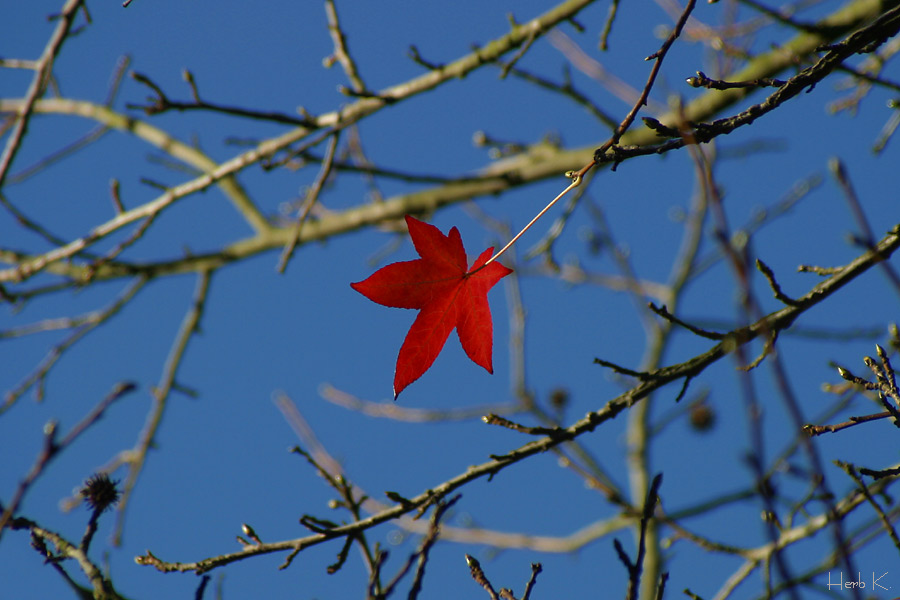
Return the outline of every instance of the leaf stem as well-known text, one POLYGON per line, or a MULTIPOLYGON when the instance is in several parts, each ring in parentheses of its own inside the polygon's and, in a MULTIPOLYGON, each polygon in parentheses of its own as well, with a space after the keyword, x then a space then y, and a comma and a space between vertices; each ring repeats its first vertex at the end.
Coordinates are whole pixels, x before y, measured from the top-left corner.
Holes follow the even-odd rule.
MULTIPOLYGON (((581 184, 583 176, 587 169, 583 169, 580 171, 571 171, 566 173, 566 176, 571 178, 571 183, 539 212, 522 230, 480 267, 470 273, 473 273, 480 269, 485 267, 497 259, 502 255, 557 202, 570 191, 581 184)), ((594 166, 592 162, 590 166, 594 166)))

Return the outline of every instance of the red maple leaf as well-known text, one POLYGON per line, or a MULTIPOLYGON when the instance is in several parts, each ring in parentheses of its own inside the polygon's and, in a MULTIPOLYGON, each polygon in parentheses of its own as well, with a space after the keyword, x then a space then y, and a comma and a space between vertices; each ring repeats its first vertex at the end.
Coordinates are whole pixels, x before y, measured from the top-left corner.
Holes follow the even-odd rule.
POLYGON ((381 268, 364 281, 352 283, 351 287, 373 301, 386 306, 420 310, 400 349, 394 377, 394 397, 423 374, 433 364, 453 329, 457 330, 462 347, 471 360, 492 374, 492 322, 487 293, 498 281, 513 271, 496 261, 484 266, 493 253, 493 246, 484 251, 468 270, 465 250, 458 230, 454 226, 446 237, 434 226, 406 215, 406 220, 414 246, 421 258, 412 261, 396 262, 381 268))

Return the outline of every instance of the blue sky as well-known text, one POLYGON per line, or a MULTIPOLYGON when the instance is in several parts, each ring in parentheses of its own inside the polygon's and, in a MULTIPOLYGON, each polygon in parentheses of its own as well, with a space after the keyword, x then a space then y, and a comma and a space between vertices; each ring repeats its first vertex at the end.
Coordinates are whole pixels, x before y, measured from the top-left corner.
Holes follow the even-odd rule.
MULTIPOLYGON (((276 273, 277 251, 222 268, 212 279, 199 335, 192 338, 176 379, 198 395, 174 393, 128 509, 122 546, 110 545, 114 515, 103 517, 91 557, 109 566, 119 591, 130 598, 191 597, 199 580, 191 574, 161 574, 132 560, 149 549, 163 560, 187 562, 238 550, 241 522, 250 523, 265 542, 304 536, 300 515, 346 519, 326 507, 334 493, 290 447, 300 442, 272 399, 281 391, 292 399, 351 481, 382 503, 387 489, 409 497, 528 441, 519 433, 486 426, 478 419, 422 424, 367 417, 323 400, 323 385, 369 401, 390 403, 394 362, 414 313, 377 306, 349 288, 385 263, 416 257, 408 239, 387 231, 368 230, 301 247, 283 276, 276 273)), ((325 70, 321 60, 333 51, 321 3, 135 0, 127 10, 115 2, 89 4, 93 23, 67 41, 53 73, 63 96, 103 103, 116 62, 128 54, 130 69, 147 75, 174 99, 190 98, 181 70, 191 69, 204 100, 260 110, 325 113, 350 101, 336 90, 347 81, 339 66, 325 70)), ((837 76, 718 143, 715 171, 731 226, 737 229, 776 205, 803 181, 816 184, 801 202, 754 234, 751 250, 775 271, 787 294, 800 297, 819 279, 796 271, 797 264, 844 265, 862 252, 847 240, 860 231, 827 166, 833 156, 845 162, 876 238, 898 222, 896 139, 877 157, 870 149, 892 112, 885 103, 897 93, 874 89, 857 114, 827 112, 828 103, 851 92, 836 89, 837 76), (744 156, 741 150, 759 142, 765 150, 744 156)), ((55 461, 29 491, 19 513, 77 540, 88 518, 86 508, 62 512, 59 503, 140 435, 165 361, 197 285, 194 274, 154 280, 111 322, 86 336, 51 370, 43 403, 30 391, 0 417, 0 499, 6 503, 41 449, 43 424, 55 418, 67 432, 117 383, 127 379, 138 386, 55 461)), ((363 147, 374 165, 415 173, 460 176, 487 166, 492 158, 472 142, 475 132, 530 145, 552 134, 568 149, 601 144, 610 132, 578 105, 488 67, 382 111, 358 127, 363 147)), ((542 405, 558 387, 571 397, 562 422, 570 424, 622 392, 627 382, 592 363, 595 356, 637 369, 646 349, 644 308, 624 293, 533 274, 539 263, 520 262, 563 211, 562 202, 516 245, 518 284, 527 313, 524 352, 527 386, 542 405)), ((555 248, 556 258, 598 273, 619 274, 609 248, 591 255, 587 238, 598 230, 592 211, 601 210, 618 247, 641 279, 667 281, 683 230, 679 218, 696 192, 693 162, 682 152, 630 161, 596 175, 555 248)), ((550 8, 544 2, 460 2, 338 2, 338 9, 351 51, 369 88, 384 89, 424 72, 406 55, 411 44, 432 62, 449 62, 508 32, 508 12, 522 22, 550 8)), ((3 192, 9 201, 68 241, 112 217, 108 181, 117 178, 129 209, 160 195, 142 177, 172 187, 192 177, 157 161, 161 152, 129 136, 112 131, 91 146, 22 181, 9 180, 3 192)), ((663 472, 662 502, 670 514, 712 495, 747 489, 754 481, 744 458, 751 447, 750 430, 732 358, 712 366, 693 382, 688 398, 708 389, 717 420, 714 429, 700 435, 682 417, 669 422, 653 443, 653 470, 663 472)), ((830 360, 865 376, 863 362, 897 314, 897 290, 876 269, 808 313, 778 343, 801 409, 810 421, 834 400, 821 386, 841 382, 830 360), (881 331, 834 341, 809 335, 822 331, 881 331)), ((446 525, 561 537, 613 516, 617 511, 549 452, 467 486, 446 525)), ((520 595, 533 561, 544 563, 533 598, 625 594, 626 576, 607 535, 570 555, 447 542, 434 548, 421 598, 474 597, 484 594, 470 578, 463 554, 478 557, 495 587, 511 587, 520 595)), ((432 369, 400 395, 401 408, 444 410, 514 402, 509 303, 516 291, 505 279, 490 294, 495 326, 494 376, 468 361, 453 335, 432 369)), ((341 598, 362 595, 367 575, 355 550, 339 575, 325 575, 341 546, 334 541, 304 551, 288 570, 278 571, 284 554, 253 558, 211 573, 228 598, 341 598)), ((123 258, 147 262, 214 250, 253 233, 218 190, 211 189, 174 205, 123 258)), ((622 5, 607 52, 597 51, 597 37, 609 6, 599 2, 578 15, 586 34, 565 23, 558 29, 617 77, 639 90, 646 79, 659 30, 673 21, 657 4, 622 5)), ((515 233, 566 185, 560 178, 440 210, 428 219, 444 231, 458 226, 470 257, 505 242, 510 234, 483 227, 482 213, 515 233)), ((126 77, 112 108, 145 120, 222 162, 245 150, 227 140, 275 137, 286 127, 199 112, 173 112, 149 118, 125 105, 142 103, 149 90, 126 77)), ((895 428, 883 421, 816 439, 833 491, 842 496, 853 485, 830 461, 837 458, 880 469, 897 463, 895 428)), ((9 598, 71 597, 66 586, 29 546, 26 533, 5 531, 0 544, 0 580, 9 598)), ((0 331, 108 306, 128 283, 118 280, 0 308, 0 331)), ((667 550, 670 599, 686 588, 710 599, 741 563, 678 539, 667 550)), ((726 330, 739 313, 734 275, 721 260, 688 285, 678 315, 726 330)), ((44 16, 59 10, 59 2, 16 3, 0 24, 0 57, 38 58, 53 29, 44 16)), ((255 165, 238 178, 264 213, 272 216, 314 182, 318 168, 265 172, 255 165)), ((77 117, 37 115, 11 171, 14 175, 89 131, 96 123, 77 117)), ((757 501, 686 521, 694 532, 750 548, 766 540, 757 501)), ((58 331, 0 340, 0 387, 13 390, 67 334, 58 331)), ((682 83, 698 69, 714 72, 705 46, 687 41, 674 46, 651 97, 661 107, 676 93, 687 101, 704 93, 682 83)), ((765 362, 754 376, 761 403, 768 461, 791 442, 790 424, 765 362)), ((624 415, 581 440, 626 491, 624 415)), ((320 197, 326 209, 340 212, 372 200, 365 180, 342 174, 320 197)), ((547 38, 537 41, 518 66, 560 82, 567 57, 547 38)), ((861 574, 888 572, 900 590, 895 549, 882 538, 857 556, 861 574)), ((419 540, 390 523, 367 534, 390 550, 388 579, 419 540)), ((573 66, 572 82, 618 121, 631 107, 573 66)), ((40 252, 50 248, 0 210, 0 247, 40 252)), ((678 330, 661 363, 674 365, 706 350, 712 343, 678 330)), ((830 552, 831 542, 823 534, 788 554, 798 573, 830 552)), ((676 383, 656 394, 651 418, 661 422, 681 410, 676 383)), ((2 69, 0 96, 24 96, 32 72, 2 69)), ((697 21, 715 26, 733 6, 725 1, 696 8, 697 21)), ((385 198, 429 185, 384 179, 377 186, 385 198)), ((761 276, 752 281, 764 312, 780 309, 761 276)), ((758 571, 732 597, 753 598, 761 586, 758 571)), ((877 409, 859 398, 833 422, 877 409)), ((788 34, 777 28, 750 46, 757 53, 788 34)), ((802 496, 804 484, 786 473, 780 481, 787 495, 802 496)), ((811 20, 839 6, 827 1, 804 15, 811 20)), ((700 256, 716 256, 716 245, 707 234, 700 256)), ((98 245, 106 251, 127 237, 127 231, 98 245)), ((41 274, 23 289, 57 280, 41 274)), ((630 531, 614 533, 633 552, 630 531)), ((733 112, 764 97, 759 91, 733 112)), ((739 21, 754 16, 741 7, 739 21)))

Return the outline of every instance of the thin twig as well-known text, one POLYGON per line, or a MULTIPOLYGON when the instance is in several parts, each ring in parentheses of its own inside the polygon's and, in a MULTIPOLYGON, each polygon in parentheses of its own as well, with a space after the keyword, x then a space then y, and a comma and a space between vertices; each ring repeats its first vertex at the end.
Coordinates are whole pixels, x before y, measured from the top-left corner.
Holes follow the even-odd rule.
POLYGON ((25 96, 23 104, 18 113, 18 118, 14 129, 7 142, 0 160, 0 190, 2 188, 11 165, 20 147, 26 133, 34 104, 43 92, 45 84, 51 74, 54 61, 71 29, 77 12, 82 5, 83 0, 67 0, 60 13, 57 26, 35 67, 35 73, 25 96))
POLYGON ((307 193, 295 223, 290 241, 285 247, 276 270, 279 274, 283 274, 295 250, 300 238, 302 228, 312 208, 317 201, 322 190, 331 172, 336 149, 340 133, 336 131, 332 136, 326 151, 325 157, 321 165, 319 173, 313 185, 307 193))
POLYGON ((153 405, 146 419, 144 427, 134 447, 130 453, 128 463, 128 473, 124 483, 122 496, 117 508, 117 517, 113 535, 113 540, 116 545, 120 544, 123 533, 125 513, 130 499, 140 477, 150 449, 153 444, 165 411, 170 392, 176 384, 176 377, 189 342, 198 329, 201 318, 205 309, 212 273, 207 270, 198 274, 193 297, 170 350, 159 381, 152 393, 153 405))
POLYGON ((884 412, 867 415, 850 417, 847 421, 832 425, 814 425, 808 424, 803 427, 803 431, 810 436, 816 436, 828 433, 834 433, 860 424, 891 417, 891 412, 884 412))
POLYGON ((756 263, 757 268, 765 277, 774 293, 775 298, 787 305, 793 305, 796 301, 783 293, 780 286, 775 278, 774 273, 768 265, 767 265, 761 260, 757 258, 756 263))
POLYGON ((782 87, 786 82, 782 80, 770 78, 761 78, 756 80, 731 82, 719 80, 715 80, 708 77, 701 71, 697 71, 695 76, 687 78, 686 82, 691 86, 696 88, 701 87, 711 89, 721 90, 747 88, 770 87, 782 87))
POLYGON ((896 549, 900 552, 900 538, 890 521, 891 521, 882 508, 874 498, 871 493, 868 486, 864 483, 853 464, 841 461, 834 462, 847 473, 854 481, 866 499, 878 515, 883 527, 894 544, 896 549))
MULTIPOLYGON (((843 161, 836 157, 829 160, 829 168, 842 190, 845 198, 856 221, 862 232, 862 244, 866 247, 871 247, 875 240, 874 233, 868 222, 861 204, 850 179, 843 161)), ((880 266, 896 291, 900 294, 900 277, 889 263, 885 262, 880 266)))
POLYGON ((77 324, 77 329, 59 343, 53 346, 35 370, 14 388, 6 393, 4 400, 0 407, 0 415, 10 408, 22 395, 34 386, 38 385, 38 400, 42 397, 41 386, 52 368, 68 349, 89 333, 119 313, 122 308, 131 301, 150 279, 140 275, 136 280, 129 285, 114 301, 105 308, 90 315, 82 322, 77 324))
POLYGON ((619 0, 612 0, 612 1, 608 10, 607 17, 600 35, 600 42, 599 46, 601 50, 606 51, 609 47, 608 41, 612 30, 612 27, 618 13, 619 4, 619 0))
POLYGON ((143 73, 132 72, 131 77, 139 83, 148 87, 155 95, 147 98, 147 104, 126 103, 126 108, 140 110, 149 116, 157 115, 169 111, 187 112, 196 110, 214 112, 238 117, 271 122, 299 127, 315 127, 315 120, 306 115, 296 116, 275 111, 262 111, 215 103, 200 99, 196 82, 191 72, 185 69, 183 76, 191 90, 193 101, 187 102, 174 100, 164 93, 160 86, 143 73))
POLYGON ((363 81, 360 76, 355 62, 350 55, 347 46, 346 37, 340 25, 334 0, 326 0, 325 4, 325 8, 328 24, 328 30, 333 42, 334 48, 334 55, 325 61, 325 66, 331 66, 332 62, 336 61, 340 63, 352 86, 352 90, 358 93, 364 93, 367 89, 363 81))
POLYGON ((471 576, 475 581, 477 583, 487 591, 491 599, 492 600, 499 600, 499 596, 485 575, 478 560, 466 553, 465 558, 470 569, 471 576))
POLYGON ((670 322, 680 326, 700 337, 713 340, 721 340, 725 338, 725 334, 709 331, 692 325, 676 317, 668 311, 665 305, 658 307, 652 302, 647 304, 648 308, 656 314, 670 322))

